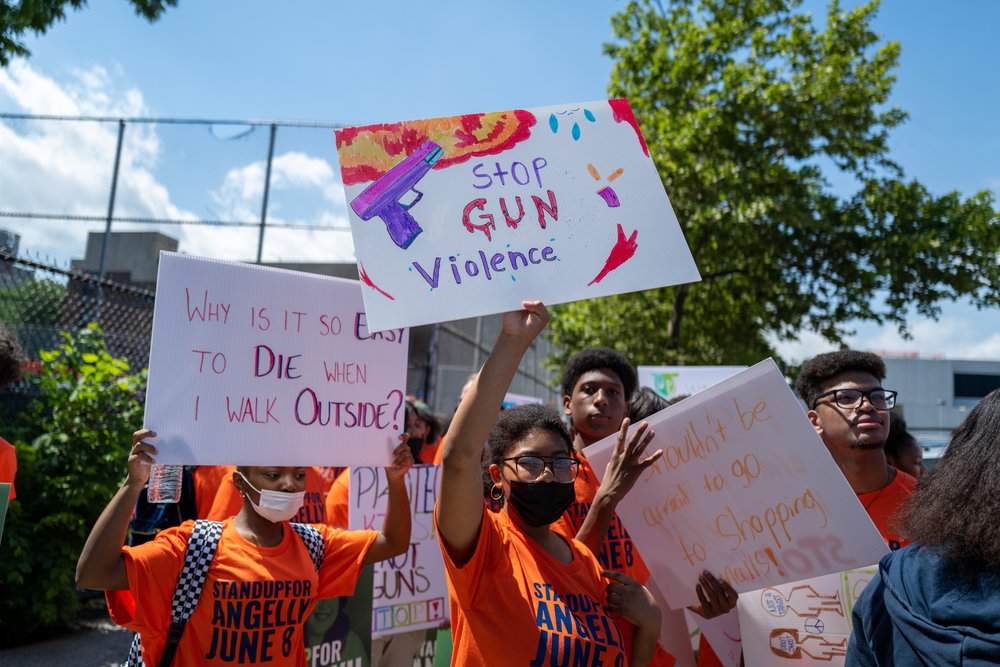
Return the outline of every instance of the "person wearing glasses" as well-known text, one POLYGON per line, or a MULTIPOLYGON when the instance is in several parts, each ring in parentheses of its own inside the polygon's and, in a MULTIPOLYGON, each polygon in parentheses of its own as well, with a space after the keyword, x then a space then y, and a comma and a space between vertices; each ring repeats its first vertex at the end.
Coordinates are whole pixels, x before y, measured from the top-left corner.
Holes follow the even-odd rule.
MULTIPOLYGON (((435 518, 449 585, 453 632, 452 666, 507 665, 529 666, 589 664, 642 667, 648 665, 655 649, 660 623, 660 611, 649 592, 629 577, 602 570, 591 550, 575 539, 562 536, 550 528, 574 499, 574 483, 580 466, 558 413, 541 405, 527 405, 500 411, 502 401, 525 351, 546 326, 550 315, 539 301, 525 301, 522 310, 504 314, 500 334, 486 362, 458 408, 444 445, 439 495, 435 518), (484 495, 503 502, 503 509, 495 513, 486 510, 484 495)), ((637 431, 627 444, 630 450, 647 444, 650 436, 637 431)))
POLYGON ((896 511, 912 494, 916 486, 916 479, 888 464, 884 450, 890 428, 890 410, 894 407, 897 392, 881 387, 881 381, 885 376, 885 365, 882 359, 873 353, 848 350, 819 354, 804 365, 796 382, 796 389, 806 404, 808 417, 865 509, 892 551, 908 544, 893 524, 892 518, 896 511))

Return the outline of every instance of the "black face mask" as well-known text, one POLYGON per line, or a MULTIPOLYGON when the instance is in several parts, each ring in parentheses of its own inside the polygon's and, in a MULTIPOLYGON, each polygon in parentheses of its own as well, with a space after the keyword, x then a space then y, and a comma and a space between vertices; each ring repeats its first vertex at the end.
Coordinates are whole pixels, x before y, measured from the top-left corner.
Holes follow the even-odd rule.
POLYGON ((408 438, 407 443, 414 459, 417 459, 419 453, 423 448, 425 444, 425 439, 422 437, 414 437, 412 436, 408 438))
POLYGON ((572 503, 575 499, 574 483, 510 481, 509 501, 520 517, 529 525, 533 527, 541 527, 555 522, 572 503))

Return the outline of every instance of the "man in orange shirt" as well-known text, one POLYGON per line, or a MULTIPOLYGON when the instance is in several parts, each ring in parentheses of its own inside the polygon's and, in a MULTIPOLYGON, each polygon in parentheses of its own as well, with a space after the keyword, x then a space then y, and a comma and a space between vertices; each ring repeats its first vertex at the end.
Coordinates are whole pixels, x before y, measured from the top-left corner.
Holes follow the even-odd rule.
MULTIPOLYGON (((26 361, 17 338, 6 327, 0 326, 0 389, 18 380, 26 361)), ((17 466, 15 447, 0 437, 0 483, 11 483, 9 499, 14 499, 16 495, 14 484, 17 466)))
POLYGON ((909 544, 895 529, 893 515, 915 489, 916 479, 888 464, 884 450, 890 427, 890 411, 895 405, 896 392, 882 387, 880 382, 885 376, 885 365, 882 359, 873 353, 846 350, 818 355, 805 364, 796 382, 796 389, 806 404, 808 417, 865 509, 892 551, 909 544))

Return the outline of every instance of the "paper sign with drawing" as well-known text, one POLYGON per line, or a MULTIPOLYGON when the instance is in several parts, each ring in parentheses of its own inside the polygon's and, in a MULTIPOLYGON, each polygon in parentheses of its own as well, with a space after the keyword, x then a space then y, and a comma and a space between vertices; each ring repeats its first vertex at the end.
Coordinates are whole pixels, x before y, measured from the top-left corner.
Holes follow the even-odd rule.
POLYGON ((551 304, 696 281, 700 278, 630 106, 625 99, 375 125, 337 130, 336 140, 370 326, 376 330, 450 320, 517 309, 524 299, 539 299, 551 304))
POLYGON ((159 463, 246 465, 388 465, 405 422, 404 397, 408 334, 404 328, 373 334, 367 326, 358 282, 258 266, 162 253, 160 258, 150 356, 145 425, 156 431, 159 463))
POLYGON ((864 588, 878 570, 877 565, 818 577, 813 579, 778 585, 741 594, 738 604, 746 664, 750 667, 763 667, 783 664, 807 666, 816 665, 835 667, 844 665, 851 629, 851 613, 855 602, 864 588))
MULTIPOLYGON (((768 359, 727 380, 670 407, 647 420, 656 434, 649 451, 663 448, 664 454, 644 475, 618 507, 618 512, 671 607, 680 608, 697 602, 694 587, 698 574, 706 569, 727 580, 741 592, 875 563, 888 549, 812 427, 774 362, 768 359)), ((615 436, 589 447, 586 452, 595 470, 604 472, 615 436)))

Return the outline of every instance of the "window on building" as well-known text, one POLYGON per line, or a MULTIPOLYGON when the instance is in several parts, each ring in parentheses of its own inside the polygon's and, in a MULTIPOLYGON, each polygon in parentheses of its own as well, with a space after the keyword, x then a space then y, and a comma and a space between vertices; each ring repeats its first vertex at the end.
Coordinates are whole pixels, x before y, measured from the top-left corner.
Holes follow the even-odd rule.
POLYGON ((992 391, 1000 388, 1000 375, 954 373, 954 396, 957 398, 983 398, 992 391))

